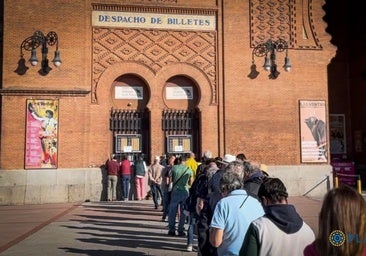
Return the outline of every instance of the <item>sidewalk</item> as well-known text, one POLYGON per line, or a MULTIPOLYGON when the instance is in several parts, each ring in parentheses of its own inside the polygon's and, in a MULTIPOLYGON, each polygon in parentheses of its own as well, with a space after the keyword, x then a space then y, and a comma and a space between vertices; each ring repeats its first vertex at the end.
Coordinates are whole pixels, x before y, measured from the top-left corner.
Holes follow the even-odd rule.
MULTIPOLYGON (((137 201, 121 202, 88 202, 80 204, 56 204, 38 205, 0 206, 0 256, 14 256, 25 255, 29 256, 50 255, 86 255, 95 256, 104 255, 108 256, 117 255, 140 256, 144 255, 169 256, 181 255, 190 256, 197 255, 197 252, 186 252, 186 238, 167 236, 167 222, 161 222, 161 209, 155 211, 152 201, 137 201)), ((288 202, 294 204, 305 221, 317 232, 317 218, 321 205, 321 200, 304 197, 291 197, 288 202)))

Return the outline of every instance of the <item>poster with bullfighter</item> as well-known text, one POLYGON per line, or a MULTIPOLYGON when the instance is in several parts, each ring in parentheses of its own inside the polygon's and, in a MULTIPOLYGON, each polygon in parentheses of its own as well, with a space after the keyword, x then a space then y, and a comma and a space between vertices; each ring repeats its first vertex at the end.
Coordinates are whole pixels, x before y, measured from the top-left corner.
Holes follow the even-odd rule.
POLYGON ((324 163, 328 162, 328 145, 327 141, 326 108, 325 101, 321 100, 300 100, 299 104, 300 112, 300 126, 301 148, 301 163, 324 163))
POLYGON ((27 99, 26 104, 27 111, 26 120, 26 138, 25 169, 40 169, 57 168, 58 164, 57 156, 58 142, 58 100, 52 99, 27 99))

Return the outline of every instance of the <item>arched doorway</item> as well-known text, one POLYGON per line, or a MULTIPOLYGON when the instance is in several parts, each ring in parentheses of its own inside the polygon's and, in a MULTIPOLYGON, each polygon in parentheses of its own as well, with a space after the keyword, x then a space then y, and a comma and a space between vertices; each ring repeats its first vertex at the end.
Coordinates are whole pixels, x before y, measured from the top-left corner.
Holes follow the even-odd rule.
POLYGON ((164 87, 163 97, 166 107, 162 112, 162 127, 165 143, 165 152, 168 154, 184 154, 192 151, 197 155, 201 155, 201 139, 200 112, 197 106, 199 102, 199 88, 194 80, 185 76, 179 75, 171 78, 167 81, 164 87))
POLYGON ((113 148, 112 152, 113 152, 121 157, 125 153, 131 162, 136 159, 138 155, 142 154, 145 159, 150 159, 150 154, 149 150, 150 146, 150 133, 148 129, 150 126, 150 112, 146 107, 150 97, 150 93, 147 85, 144 80, 137 76, 132 74, 127 74, 119 77, 112 83, 111 90, 113 106, 118 106, 111 109, 110 114, 110 130, 113 135, 113 148))

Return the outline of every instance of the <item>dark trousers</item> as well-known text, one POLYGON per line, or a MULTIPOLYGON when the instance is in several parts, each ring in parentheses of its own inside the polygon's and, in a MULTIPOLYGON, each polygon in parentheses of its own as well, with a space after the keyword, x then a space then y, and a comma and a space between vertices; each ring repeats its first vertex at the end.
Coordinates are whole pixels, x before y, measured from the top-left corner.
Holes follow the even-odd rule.
POLYGON ((159 204, 158 203, 158 199, 160 193, 160 197, 162 201, 161 202, 165 201, 164 200, 164 198, 160 185, 158 184, 151 184, 150 187, 153 198, 153 201, 156 208, 159 204))
POLYGON ((162 218, 165 219, 168 215, 170 201, 171 193, 167 188, 163 190, 163 214, 162 218))
POLYGON ((209 227, 212 217, 212 213, 209 206, 206 206, 202 211, 199 217, 197 222, 198 242, 198 246, 201 253, 201 256, 217 256, 217 248, 212 246, 209 240, 209 227))

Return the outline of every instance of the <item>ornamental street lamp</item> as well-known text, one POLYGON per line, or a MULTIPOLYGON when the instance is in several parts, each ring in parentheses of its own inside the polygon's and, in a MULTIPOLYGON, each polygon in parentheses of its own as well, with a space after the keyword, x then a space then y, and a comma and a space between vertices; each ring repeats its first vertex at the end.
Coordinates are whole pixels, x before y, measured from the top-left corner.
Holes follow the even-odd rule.
POLYGON ((276 53, 286 51, 285 62, 283 67, 286 71, 290 71, 292 66, 291 65, 290 60, 288 56, 288 45, 286 41, 282 39, 278 39, 277 41, 273 41, 270 39, 263 43, 259 44, 253 49, 252 56, 252 61, 251 72, 248 76, 253 79, 260 73, 255 70, 256 66, 254 60, 254 56, 261 57, 265 57, 265 61, 263 67, 265 70, 270 71, 269 78, 272 79, 276 79, 280 73, 277 69, 276 57, 276 53))
POLYGON ((52 61, 57 68, 61 65, 60 53, 58 49, 58 36, 56 32, 52 31, 45 35, 40 31, 36 31, 33 35, 25 39, 22 43, 20 49, 20 60, 18 63, 18 68, 14 71, 21 75, 25 74, 28 67, 25 66, 25 62, 24 58, 23 49, 27 51, 31 51, 31 56, 29 60, 32 66, 36 66, 38 64, 38 60, 36 52, 36 49, 41 46, 42 59, 41 60, 41 68, 38 72, 42 75, 46 75, 53 69, 48 65, 49 61, 47 56, 48 54, 48 46, 56 45, 56 49, 55 51, 54 58, 52 61))

